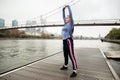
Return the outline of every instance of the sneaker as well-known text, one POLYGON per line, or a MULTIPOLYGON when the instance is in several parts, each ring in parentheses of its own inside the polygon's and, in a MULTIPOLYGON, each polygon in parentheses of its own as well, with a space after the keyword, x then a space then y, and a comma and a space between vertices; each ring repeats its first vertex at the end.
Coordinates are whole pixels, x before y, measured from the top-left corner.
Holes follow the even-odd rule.
POLYGON ((74 72, 72 73, 71 73, 70 77, 72 78, 77 76, 77 74, 78 73, 74 72))
POLYGON ((64 67, 60 68, 60 70, 68 70, 68 67, 62 66, 64 67))

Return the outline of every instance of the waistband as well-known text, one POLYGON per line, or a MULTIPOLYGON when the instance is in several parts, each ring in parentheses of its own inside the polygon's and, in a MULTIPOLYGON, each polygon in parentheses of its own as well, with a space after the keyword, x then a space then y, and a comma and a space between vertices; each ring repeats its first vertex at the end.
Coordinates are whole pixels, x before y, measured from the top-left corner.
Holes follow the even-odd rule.
POLYGON ((72 37, 70 37, 66 39, 63 39, 63 41, 65 41, 69 39, 72 39, 72 37))

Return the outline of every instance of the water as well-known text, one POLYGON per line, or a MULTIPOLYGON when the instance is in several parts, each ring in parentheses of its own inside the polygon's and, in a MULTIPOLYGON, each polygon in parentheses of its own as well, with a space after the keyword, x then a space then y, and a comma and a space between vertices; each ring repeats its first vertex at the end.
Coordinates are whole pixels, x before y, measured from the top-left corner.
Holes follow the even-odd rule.
POLYGON ((18 67, 22 65, 26 64, 39 59, 42 58, 43 58, 49 55, 53 54, 62 50, 61 48, 62 44, 60 40, 0 40, 0 73, 7 71, 16 67, 18 67))
MULTIPOLYGON (((0 73, 3 73, 4 72, 20 66, 31 62, 45 57, 58 52, 61 51, 62 51, 62 40, 49 40, 45 39, 47 40, 0 40, 0 73)), ((103 43, 99 40, 75 40, 74 42, 75 46, 74 44, 75 47, 84 48, 100 48, 104 51, 116 51, 120 50, 120 46, 119 44, 109 43, 103 42, 103 43)), ((118 72, 119 75, 120 63, 119 61, 111 60, 111 62, 115 67, 115 68, 118 72)))

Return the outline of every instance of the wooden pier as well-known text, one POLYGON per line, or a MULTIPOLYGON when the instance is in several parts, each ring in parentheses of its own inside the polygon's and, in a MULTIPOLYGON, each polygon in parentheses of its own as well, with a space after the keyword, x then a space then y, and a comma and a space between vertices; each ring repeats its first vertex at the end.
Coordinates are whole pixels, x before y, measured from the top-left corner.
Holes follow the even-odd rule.
POLYGON ((79 49, 75 49, 75 53, 78 65, 78 72, 77 70, 78 76, 74 78, 71 78, 69 77, 72 71, 72 67, 70 59, 69 62, 69 67, 67 71, 62 71, 61 72, 60 67, 62 67, 64 61, 63 54, 62 52, 47 58, 36 62, 21 68, 13 71, 6 74, 2 74, 4 75, 0 77, 0 80, 115 80, 105 60, 105 59, 102 54, 100 50, 101 49, 95 48, 77 48, 79 49))
POLYGON ((106 57, 110 59, 120 59, 120 51, 107 51, 109 52, 105 52, 106 57))

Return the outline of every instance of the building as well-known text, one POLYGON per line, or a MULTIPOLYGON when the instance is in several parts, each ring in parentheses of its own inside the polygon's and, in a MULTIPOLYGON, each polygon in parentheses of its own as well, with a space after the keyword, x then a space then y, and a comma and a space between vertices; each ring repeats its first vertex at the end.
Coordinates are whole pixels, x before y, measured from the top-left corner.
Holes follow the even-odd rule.
POLYGON ((35 21, 31 21, 32 26, 33 25, 36 25, 38 23, 35 21))
POLYGON ((32 20, 27 20, 26 22, 26 26, 30 26, 32 24, 31 21, 32 20))
POLYGON ((18 21, 16 20, 12 20, 12 27, 17 27, 18 25, 18 21))
MULTIPOLYGON (((40 18, 40 22, 43 26, 44 23, 44 26, 47 22, 45 18, 44 20, 42 15, 40 18)), ((44 34, 45 28, 46 27, 43 27, 42 26, 41 30, 44 34)))
MULTIPOLYGON (((26 30, 25 30, 28 34, 35 35, 36 33, 36 28, 26 28, 26 30)), ((33 21, 29 20, 27 21, 26 22, 26 26, 29 26, 36 25, 36 21, 33 21)))
POLYGON ((0 27, 5 27, 5 20, 1 18, 0 19, 0 27))
MULTIPOLYGON (((31 21, 29 20, 26 21, 26 26, 30 26, 31 25, 31 21)), ((25 30, 26 32, 30 32, 31 31, 30 28, 26 28, 25 30)))
MULTIPOLYGON (((35 35, 36 33, 36 28, 31 28, 31 34, 35 35)), ((32 26, 33 25, 36 25, 37 22, 35 21, 31 21, 32 26)))

